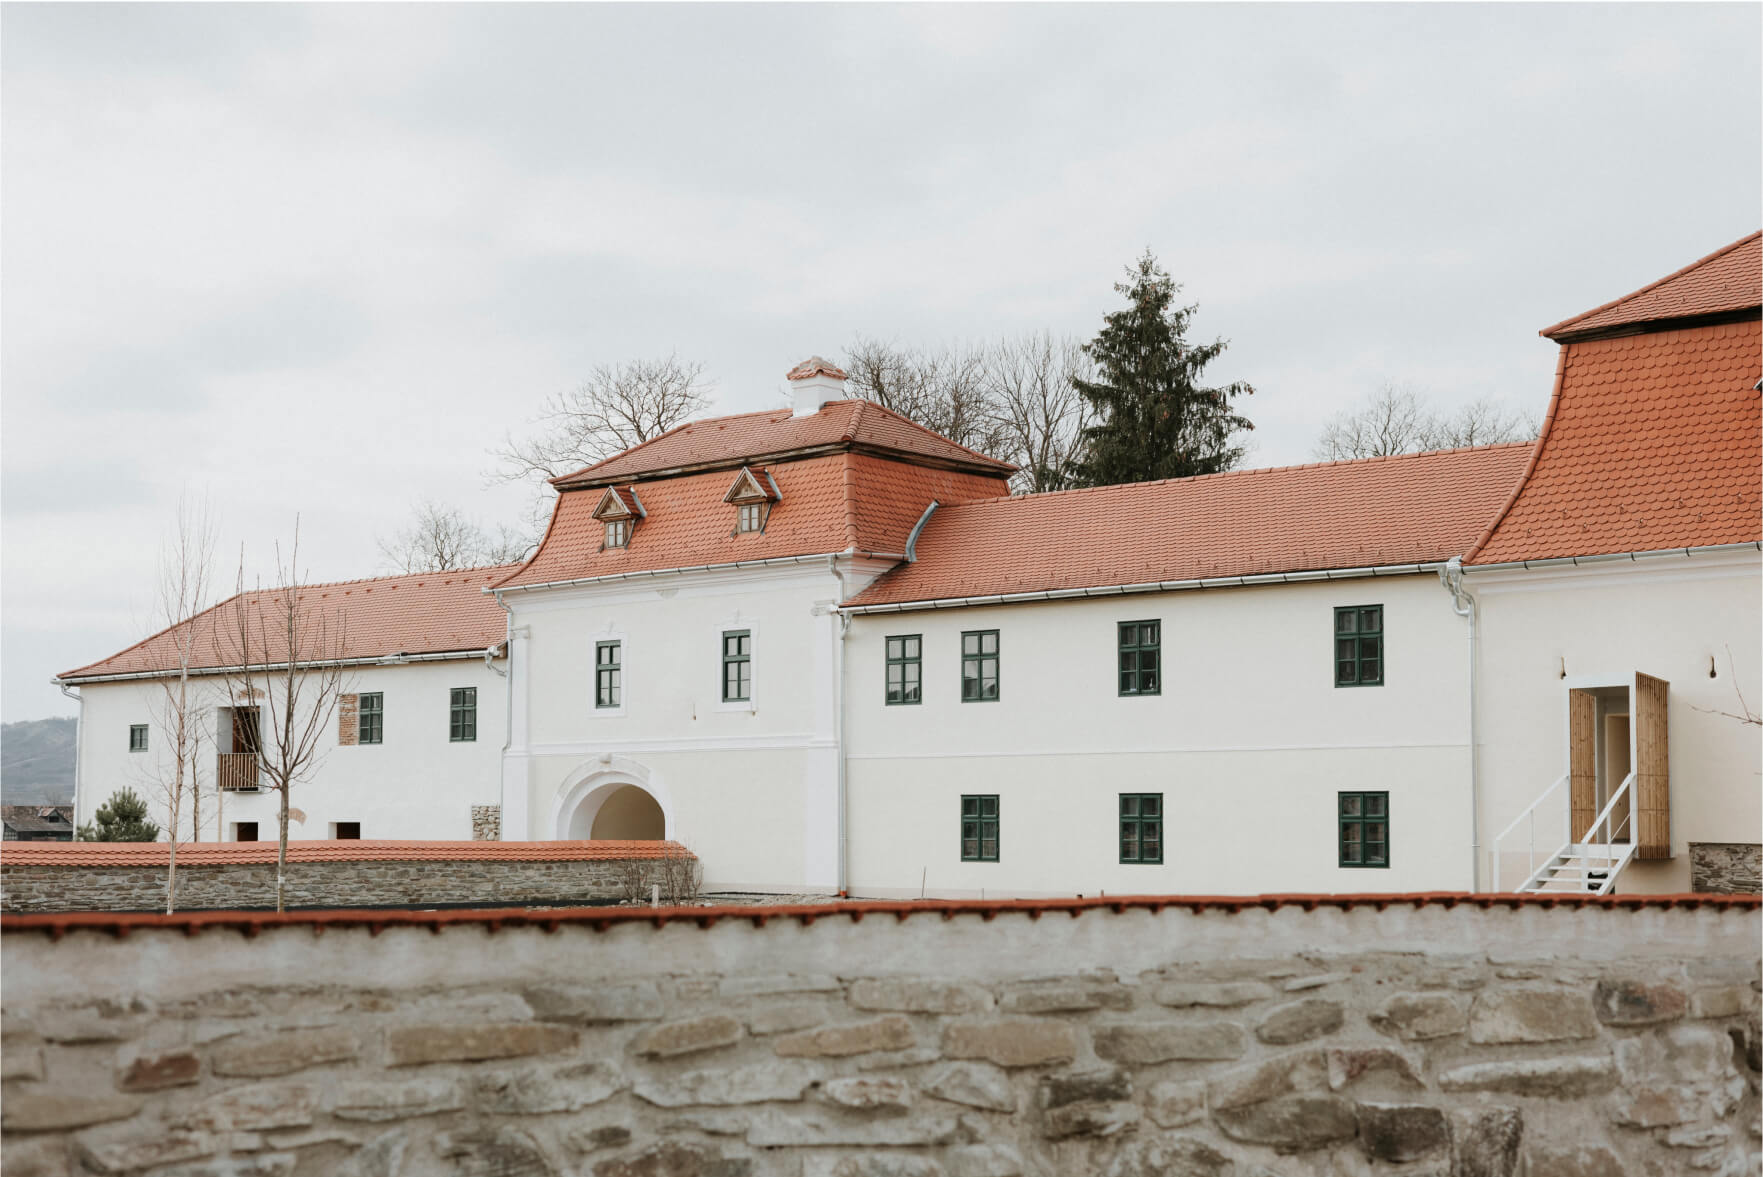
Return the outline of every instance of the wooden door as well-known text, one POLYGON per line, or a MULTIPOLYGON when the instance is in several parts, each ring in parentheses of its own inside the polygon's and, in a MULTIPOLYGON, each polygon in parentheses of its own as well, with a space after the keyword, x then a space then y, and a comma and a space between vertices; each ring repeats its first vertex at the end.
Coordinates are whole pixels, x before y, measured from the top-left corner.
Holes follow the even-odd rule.
POLYGON ((1636 856, 1642 859, 1666 859, 1671 857, 1668 725, 1668 682, 1637 672, 1633 694, 1636 813, 1637 817, 1636 856))
POLYGON ((1568 692, 1569 718, 1569 766, 1571 842, 1581 842, 1597 816, 1598 808, 1595 767, 1596 725, 1596 698, 1591 692, 1574 689, 1568 692))

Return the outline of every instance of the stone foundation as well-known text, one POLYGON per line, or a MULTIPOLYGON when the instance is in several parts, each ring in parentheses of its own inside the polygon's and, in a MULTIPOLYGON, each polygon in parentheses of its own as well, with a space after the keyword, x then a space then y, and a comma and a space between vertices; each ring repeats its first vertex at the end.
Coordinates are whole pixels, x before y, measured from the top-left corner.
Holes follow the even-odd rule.
POLYGON ((1694 892, 1724 894, 1757 894, 1763 890, 1763 845, 1755 843, 1690 843, 1691 887, 1694 892))
POLYGON ((240 933, 225 924, 142 920, 128 933, 4 920, 4 1099, 0 1145, 8 1177, 82 1172, 229 1175, 704 1177, 887 1177, 1401 1175, 1754 1174, 1758 1168, 1759 938, 1756 904, 1421 906, 1399 899, 1345 907, 1254 906, 923 909, 874 905, 793 909, 688 909, 674 918, 613 911, 536 926, 444 917, 372 928, 308 917, 240 933))

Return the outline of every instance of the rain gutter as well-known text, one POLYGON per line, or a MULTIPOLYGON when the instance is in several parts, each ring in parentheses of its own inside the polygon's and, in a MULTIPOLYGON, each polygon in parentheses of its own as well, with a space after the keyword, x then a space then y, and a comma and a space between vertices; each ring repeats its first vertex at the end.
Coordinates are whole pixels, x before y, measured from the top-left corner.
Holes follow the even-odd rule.
MULTIPOLYGON (((478 647, 467 650, 420 654, 400 654, 372 657, 309 661, 295 663, 295 669, 368 667, 401 665, 409 663, 468 660, 484 657, 489 651, 478 647)), ((158 670, 104 675, 56 677, 53 681, 59 686, 74 685, 158 679, 170 676, 173 671, 158 670)), ((190 676, 211 676, 243 673, 247 671, 286 670, 287 662, 271 662, 246 666, 190 668, 190 676)))
POLYGON ((1179 580, 1014 593, 864 605, 841 605, 839 612, 850 615, 891 613, 1150 593, 1297 583, 1419 574, 1438 571, 1446 566, 1442 561, 1421 563, 1179 580))
POLYGON ((1688 557, 1746 551, 1763 551, 1763 541, 1745 541, 1734 543, 1677 548, 1644 550, 1628 552, 1468 565, 1462 571, 1472 574, 1484 572, 1522 569, 1527 570, 1583 566, 1624 561, 1635 562, 1662 557, 1688 557))
POLYGON ((860 556, 901 561, 906 558, 904 554, 866 551, 850 548, 841 551, 649 570, 638 570, 530 584, 484 588, 484 592, 497 594, 585 586, 631 580, 642 580, 671 576, 824 562, 830 558, 860 556))

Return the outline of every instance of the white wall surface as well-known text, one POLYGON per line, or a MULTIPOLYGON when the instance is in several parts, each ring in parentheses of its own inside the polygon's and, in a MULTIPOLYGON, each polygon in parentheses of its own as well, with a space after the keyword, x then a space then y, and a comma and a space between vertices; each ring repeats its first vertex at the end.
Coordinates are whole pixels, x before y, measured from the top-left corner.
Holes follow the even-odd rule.
MULTIPOLYGON (((384 696, 384 743, 377 745, 338 746, 338 723, 334 715, 319 737, 323 756, 308 777, 293 788, 289 805, 305 812, 306 821, 289 825, 291 839, 327 839, 333 822, 360 821, 362 838, 470 840, 470 807, 499 804, 498 766, 506 722, 505 680, 485 667, 481 657, 347 670, 344 690, 354 693, 381 692, 384 696), (454 687, 477 687, 477 735, 474 742, 454 742, 449 739, 450 693, 454 687)), ((161 724, 162 687, 153 681, 84 685, 80 734, 80 782, 76 821, 83 823, 119 788, 132 788, 150 801, 163 830, 167 825, 162 787, 171 741, 161 724), (148 752, 128 752, 129 725, 151 724, 148 752)), ((203 791, 201 840, 231 840, 235 821, 258 821, 260 839, 275 838, 278 801, 275 791, 229 792, 221 797, 218 828, 214 792, 216 708, 228 706, 225 678, 200 676, 190 680, 203 717, 199 771, 203 791)), ((183 837, 190 837, 188 808, 179 825, 183 837)), ((264 739, 270 740, 268 717, 264 717, 264 739)))
POLYGON ((1467 635, 1436 575, 1411 576, 858 616, 846 643, 853 892, 944 896, 1097 893, 1222 893, 1468 889, 1467 635), (1336 688, 1333 677, 1333 608, 1375 604, 1385 607, 1385 686, 1336 688), (1387 869, 1339 867, 1334 810, 1339 789, 1390 792, 1391 864, 1387 869), (1158 697, 1119 697, 1116 684, 1117 622, 1161 619, 1164 680, 1158 697), (1162 865, 1121 864, 1115 840, 1119 793, 1161 791, 1165 797, 1165 851, 1162 865), (960 702, 960 633, 975 629, 1000 630, 1000 699, 995 702, 960 702), (962 863, 958 854, 960 795, 1000 795, 1000 863, 962 863), (923 704, 884 705, 886 636, 923 634, 923 704))
MULTIPOLYGON (((835 719, 839 620, 827 610, 841 597, 841 586, 826 563, 818 562, 506 594, 516 632, 515 740, 505 767, 509 796, 525 796, 525 815, 505 812, 504 837, 565 837, 579 803, 595 804, 608 785, 635 784, 654 795, 668 817, 668 833, 701 856, 711 889, 828 890, 837 888, 837 774, 835 719), (721 635, 730 629, 752 632, 752 698, 743 704, 722 702, 721 635), (615 710, 595 707, 594 647, 607 639, 622 642, 623 699, 615 710)), ((844 592, 852 593, 880 568, 861 563, 847 573, 844 592)))
MULTIPOLYGON (((1668 681, 1672 859, 1632 863, 1618 880, 1616 891, 1679 892, 1690 889, 1688 842, 1756 842, 1763 838, 1763 765, 1757 728, 1718 714, 1740 712, 1740 691, 1755 713, 1763 703, 1759 653, 1763 637, 1763 566, 1755 553, 1650 557, 1639 563, 1470 574, 1467 585, 1479 602, 1481 634, 1479 659, 1484 829, 1489 841, 1567 769, 1566 690, 1593 682, 1623 682, 1637 671, 1668 681)), ((1512 886, 1517 860, 1507 857, 1505 886, 1512 886)))

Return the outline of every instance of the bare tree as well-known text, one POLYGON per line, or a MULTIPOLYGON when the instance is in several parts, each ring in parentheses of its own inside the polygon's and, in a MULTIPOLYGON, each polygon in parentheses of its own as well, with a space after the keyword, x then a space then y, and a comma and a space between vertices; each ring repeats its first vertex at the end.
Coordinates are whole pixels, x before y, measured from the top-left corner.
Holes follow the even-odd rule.
POLYGON ((209 604, 216 537, 206 501, 194 504, 187 495, 180 499, 173 527, 161 544, 155 602, 176 673, 158 680, 162 689, 154 707, 165 749, 155 759, 156 789, 164 798, 169 819, 167 828, 169 844, 166 907, 168 915, 176 910, 177 852, 186 802, 189 808, 191 841, 201 842, 201 787, 198 769, 198 750, 201 740, 201 708, 189 674, 198 654, 198 644, 211 637, 212 619, 204 616, 209 604))
POLYGON ((1396 454, 1535 439, 1540 426, 1536 420, 1486 397, 1464 406, 1452 414, 1432 410, 1422 393, 1409 385, 1386 383, 1357 406, 1328 420, 1314 450, 1316 458, 1332 460, 1391 456, 1396 454))
POLYGON ((228 634, 230 641, 228 690, 233 707, 259 708, 257 743, 257 768, 268 787, 279 793, 276 911, 284 910, 290 791, 318 766, 322 738, 336 710, 344 686, 342 660, 346 646, 345 619, 303 598, 298 562, 299 522, 286 563, 277 544, 277 587, 245 591, 242 557, 228 634))
POLYGON ((1442 449, 1487 445, 1536 439, 1540 431, 1540 419, 1484 397, 1461 407, 1454 414, 1433 416, 1422 440, 1422 449, 1442 449))
POLYGON ((1006 434, 993 403, 988 350, 984 347, 958 343, 934 349, 907 347, 860 336, 846 351, 845 368, 853 395, 879 404, 970 449, 993 456, 1006 447, 1006 434))
POLYGON ((1055 337, 1047 330, 999 340, 988 352, 987 375, 991 402, 1002 434, 1002 449, 997 455, 1020 467, 1012 485, 1019 494, 1059 490, 1068 484, 1070 466, 1082 453, 1085 429, 1094 416, 1091 404, 1075 390, 1073 379, 1088 379, 1094 366, 1078 339, 1055 337))
POLYGON ((415 505, 411 524, 389 537, 382 536, 376 540, 383 564, 392 571, 405 573, 449 571, 455 569, 516 562, 529 554, 534 543, 519 530, 502 524, 494 535, 455 508, 424 499, 415 505))
POLYGON ((709 408, 711 385, 704 381, 702 363, 682 361, 672 354, 661 358, 597 366, 584 383, 569 393, 552 396, 538 418, 538 434, 522 442, 509 437, 495 455, 501 462, 500 481, 555 478, 651 439, 709 408))

